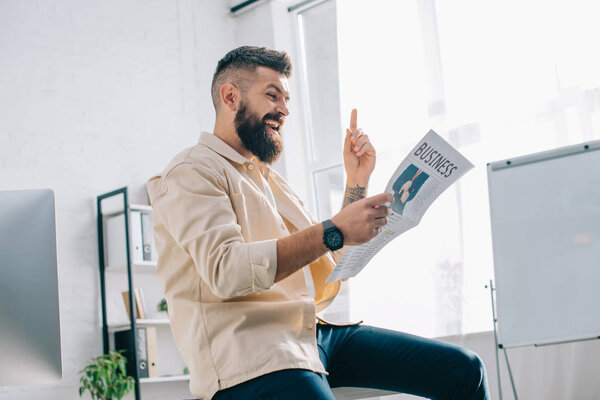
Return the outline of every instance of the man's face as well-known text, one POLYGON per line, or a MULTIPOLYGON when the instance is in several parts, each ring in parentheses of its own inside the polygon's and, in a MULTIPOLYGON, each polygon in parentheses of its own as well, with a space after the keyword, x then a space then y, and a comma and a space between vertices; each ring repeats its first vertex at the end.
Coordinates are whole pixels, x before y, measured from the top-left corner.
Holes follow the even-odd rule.
POLYGON ((277 160, 283 149, 283 143, 280 135, 285 118, 289 113, 287 102, 289 98, 289 93, 287 80, 284 75, 265 67, 257 67, 253 84, 242 97, 239 108, 234 121, 237 133, 244 147, 260 160, 265 163, 270 164, 277 160))

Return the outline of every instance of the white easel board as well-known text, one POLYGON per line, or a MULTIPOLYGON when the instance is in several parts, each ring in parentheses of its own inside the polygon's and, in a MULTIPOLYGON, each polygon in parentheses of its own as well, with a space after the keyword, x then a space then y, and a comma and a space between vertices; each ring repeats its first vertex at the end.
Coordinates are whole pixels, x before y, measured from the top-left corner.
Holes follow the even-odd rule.
POLYGON ((595 141, 488 164, 488 179, 494 262, 499 343, 506 347, 545 344, 600 337, 600 141, 595 141))

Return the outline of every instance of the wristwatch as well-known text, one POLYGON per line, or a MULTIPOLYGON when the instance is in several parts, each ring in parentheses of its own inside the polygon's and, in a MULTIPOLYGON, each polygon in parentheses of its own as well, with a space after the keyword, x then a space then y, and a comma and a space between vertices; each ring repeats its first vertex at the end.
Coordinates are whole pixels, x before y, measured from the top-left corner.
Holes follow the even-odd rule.
POLYGON ((325 245, 329 250, 334 251, 339 249, 343 247, 344 240, 343 235, 339 229, 334 225, 332 221, 328 219, 322 222, 323 227, 324 231, 323 236, 323 241, 325 245))

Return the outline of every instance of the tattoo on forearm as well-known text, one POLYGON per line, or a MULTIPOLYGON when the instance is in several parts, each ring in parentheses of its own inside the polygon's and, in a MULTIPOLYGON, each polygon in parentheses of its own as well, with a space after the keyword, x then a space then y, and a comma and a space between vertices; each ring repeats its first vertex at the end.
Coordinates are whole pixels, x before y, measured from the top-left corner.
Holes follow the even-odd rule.
POLYGON ((342 208, 344 208, 350 204, 365 197, 366 195, 366 187, 362 187, 358 185, 354 187, 346 187, 345 195, 342 208))

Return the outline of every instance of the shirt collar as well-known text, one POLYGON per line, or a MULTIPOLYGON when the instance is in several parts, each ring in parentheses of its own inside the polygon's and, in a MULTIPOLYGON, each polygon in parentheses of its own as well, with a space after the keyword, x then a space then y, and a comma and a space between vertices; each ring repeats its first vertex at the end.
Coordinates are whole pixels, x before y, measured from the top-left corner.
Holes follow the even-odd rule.
POLYGON ((234 162, 239 164, 243 164, 250 161, 247 158, 240 154, 225 142, 215 135, 208 132, 202 132, 198 142, 200 144, 202 144, 208 147, 222 156, 234 162))
POLYGON ((258 160, 250 160, 243 156, 221 139, 213 134, 208 132, 202 132, 199 139, 198 143, 208 147, 222 156, 238 164, 242 165, 250 163, 256 164, 260 169, 264 177, 268 180, 271 174, 271 168, 258 160))
POLYGON ((259 161, 257 161, 257 165, 258 164, 262 174, 265 178, 268 181, 271 175, 271 168, 267 165, 259 161))

